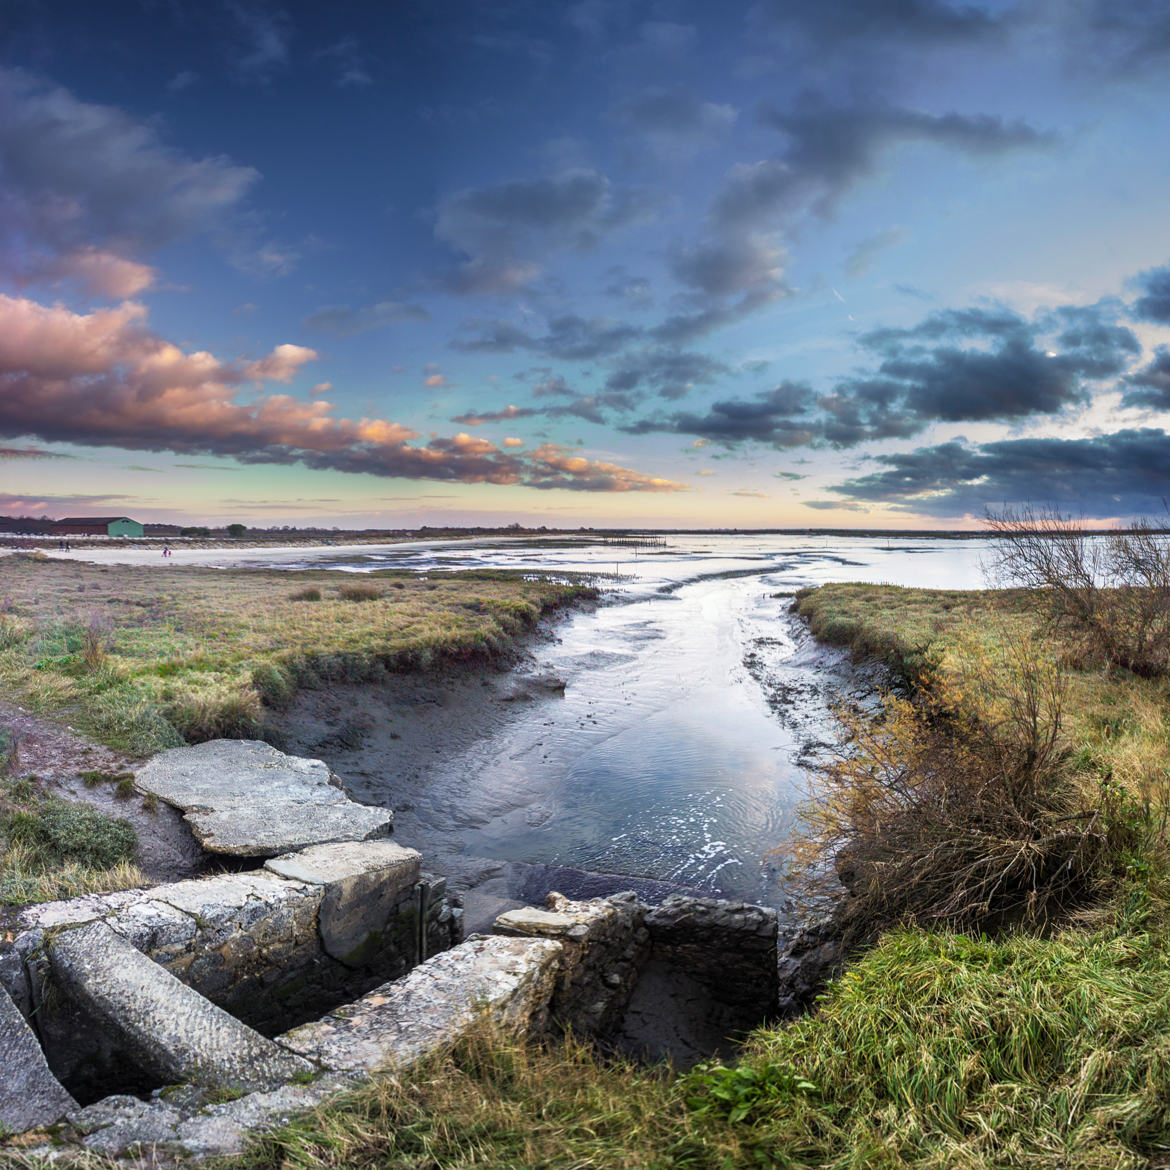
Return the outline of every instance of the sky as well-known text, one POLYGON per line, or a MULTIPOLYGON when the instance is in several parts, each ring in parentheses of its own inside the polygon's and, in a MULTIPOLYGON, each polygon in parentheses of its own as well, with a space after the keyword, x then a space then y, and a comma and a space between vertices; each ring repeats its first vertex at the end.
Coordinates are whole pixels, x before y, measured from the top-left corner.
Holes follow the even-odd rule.
POLYGON ((1165 512, 1170 470, 1170 0, 387 0, 325 4, 232 0, 0 0, 0 513, 129 515, 142 520, 267 525, 975 528, 1004 505, 1049 507, 1103 521, 1165 512))

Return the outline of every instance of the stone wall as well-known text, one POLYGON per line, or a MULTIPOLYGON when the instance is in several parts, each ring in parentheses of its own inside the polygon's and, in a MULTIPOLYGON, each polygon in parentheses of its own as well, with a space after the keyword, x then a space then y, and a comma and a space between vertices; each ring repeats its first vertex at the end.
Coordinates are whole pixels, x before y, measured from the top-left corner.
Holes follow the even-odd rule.
POLYGON ((54 973, 44 943, 53 933, 102 920, 122 938, 216 1005, 267 1036, 283 1031, 414 967, 424 957, 459 942, 462 915, 446 896, 445 882, 421 873, 421 855, 385 840, 319 845, 267 862, 264 869, 191 880, 156 888, 32 907, 19 915, 21 930, 0 951, 0 982, 38 1032, 54 1074, 82 1097, 117 1087, 140 1090, 136 1067, 69 998, 56 992, 54 973))
POLYGON ((778 922, 776 912, 769 908, 737 902, 673 896, 647 911, 646 922, 655 958, 674 964, 707 989, 713 1001, 758 1023, 776 1012, 779 989, 778 976, 778 922))
POLYGON ((544 909, 522 908, 505 913, 496 920, 494 931, 499 935, 550 938, 563 944, 560 971, 550 1008, 552 1021, 558 1028, 589 1036, 603 1036, 613 1032, 620 1021, 649 952, 649 937, 644 925, 646 909, 631 892, 585 902, 573 902, 554 892, 546 900, 544 909))

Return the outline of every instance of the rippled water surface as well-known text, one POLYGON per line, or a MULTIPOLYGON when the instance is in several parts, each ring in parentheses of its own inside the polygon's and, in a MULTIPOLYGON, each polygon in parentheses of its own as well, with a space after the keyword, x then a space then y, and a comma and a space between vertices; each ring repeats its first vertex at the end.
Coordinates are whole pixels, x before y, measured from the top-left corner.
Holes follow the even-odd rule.
MULTIPOLYGON (((540 665, 567 680, 565 695, 511 705, 499 728, 427 776, 418 832, 476 857, 555 864, 669 880, 735 897, 776 902, 774 850, 786 837, 808 776, 799 762, 808 742, 829 737, 827 710, 841 690, 855 684, 839 657, 818 651, 787 611, 794 591, 804 585, 846 580, 948 588, 979 588, 988 545, 980 541, 723 535, 665 537, 659 545, 638 548, 589 540, 528 540, 389 547, 335 564, 353 571, 390 567, 426 572, 485 567, 611 574, 607 604, 558 624, 556 641, 537 647, 540 665)), ((393 805, 399 797, 391 768, 383 788, 366 794, 393 805)))

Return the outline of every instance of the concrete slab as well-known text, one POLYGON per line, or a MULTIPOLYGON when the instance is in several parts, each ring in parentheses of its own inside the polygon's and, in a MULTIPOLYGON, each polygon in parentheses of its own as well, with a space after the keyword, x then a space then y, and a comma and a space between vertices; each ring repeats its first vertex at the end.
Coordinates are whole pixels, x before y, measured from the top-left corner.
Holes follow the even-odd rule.
POLYGON ((77 1103, 55 1078, 49 1068, 38 1041, 23 1016, 4 989, 0 986, 0 1057, 3 1063, 3 1075, 0 1079, 0 1129, 6 1132, 20 1132, 54 1123, 67 1113, 77 1108, 77 1103))
POLYGON ((247 857, 272 857, 324 842, 364 840, 389 835, 393 818, 391 810, 362 805, 348 799, 323 761, 289 756, 260 741, 219 740, 163 752, 139 769, 134 782, 138 792, 151 794, 182 810, 200 844, 208 852, 247 857))
POLYGON ((421 870, 422 854, 386 840, 324 844, 265 862, 265 868, 282 877, 325 887, 319 910, 319 926, 323 949, 332 957, 348 965, 360 966, 367 957, 377 952, 393 919, 403 911, 404 899, 410 899, 421 870))
POLYGON ((162 1081, 182 1081, 241 1089, 274 1088, 312 1070, 311 1064, 260 1035, 183 983, 100 921, 60 933, 46 943, 55 980, 77 1005, 94 1016, 104 1030, 162 1081))
POLYGON ((519 1033, 543 1028, 557 976, 562 944, 551 940, 476 936, 422 964, 398 981, 382 985, 356 1002, 278 1037, 279 1042, 330 1069, 368 1071, 403 1067, 466 1033, 483 1016, 519 1033))

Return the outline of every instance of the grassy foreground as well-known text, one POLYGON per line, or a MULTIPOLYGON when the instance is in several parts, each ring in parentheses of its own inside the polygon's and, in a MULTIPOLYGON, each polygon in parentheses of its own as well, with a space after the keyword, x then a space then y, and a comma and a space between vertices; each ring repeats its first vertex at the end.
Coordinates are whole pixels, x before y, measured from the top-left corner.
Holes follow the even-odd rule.
MULTIPOLYGON (((396 1170, 579 1170, 761 1167, 1100 1170, 1170 1167, 1170 885, 1155 804, 1170 775, 1165 683, 1089 669, 1073 670, 1066 710, 1069 745, 1086 783, 1144 783, 1149 807, 1140 850, 1120 872, 1105 898, 1039 934, 1007 931, 993 938, 941 930, 891 929, 826 990, 813 1013, 790 1025, 755 1032, 737 1063, 680 1074, 607 1060, 574 1043, 532 1049, 486 1032, 427 1062, 404 1084, 385 1079, 298 1119, 227 1164, 259 1170, 319 1170, 336 1167, 396 1170)), ((888 658, 911 679, 920 670, 962 681, 964 660, 974 652, 1007 670, 996 649, 1034 632, 1038 614, 1027 595, 963 594, 831 585, 799 602, 819 633, 888 658)))
MULTIPOLYGON (((1166 683, 1089 670, 1074 672, 1065 714, 1072 751, 1088 785, 1115 776, 1145 789, 1149 803, 1142 845, 1103 900, 1039 934, 1008 931, 994 938, 937 930, 891 929, 827 989, 812 1014, 788 1026, 759 1030, 736 1063, 678 1074, 603 1060, 576 1044, 528 1050, 500 1037, 479 1036, 425 1065, 409 1083, 374 1084, 262 1141, 242 1163, 257 1170, 338 1167, 450 1170, 469 1168, 727 1168, 750 1167, 883 1168, 1004 1167, 1090 1170, 1170 1167, 1170 885, 1156 807, 1170 776, 1166 683)), ((817 633, 886 658, 911 679, 928 671, 962 680, 964 659, 974 653, 1007 669, 997 650, 1035 633, 1039 612, 1027 594, 951 593, 831 585, 800 600, 817 633)))
POLYGON ((461 660, 488 660, 551 609, 596 592, 584 585, 525 579, 517 574, 482 572, 419 577, 404 573, 378 572, 357 576, 326 571, 283 571, 104 566, 20 554, 0 559, 0 688, 34 712, 66 718, 98 740, 130 754, 145 755, 189 741, 256 735, 262 724, 265 705, 285 704, 300 686, 378 678, 387 672, 423 668, 461 660))

